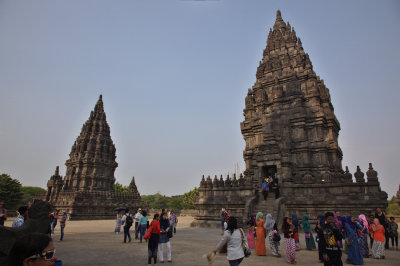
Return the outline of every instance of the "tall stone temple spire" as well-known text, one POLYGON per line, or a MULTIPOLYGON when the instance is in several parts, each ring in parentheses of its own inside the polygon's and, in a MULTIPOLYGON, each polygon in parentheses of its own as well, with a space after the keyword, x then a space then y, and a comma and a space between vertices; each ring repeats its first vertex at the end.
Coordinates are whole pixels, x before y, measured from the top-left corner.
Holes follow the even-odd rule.
POLYGON ((106 120, 106 116, 103 105, 102 96, 101 94, 96 104, 88 119, 83 126, 80 134, 73 145, 71 150, 70 157, 66 162, 67 169, 66 174, 65 189, 70 190, 108 191, 112 191, 115 180, 114 172, 118 165, 115 160, 116 156, 115 154, 116 150, 110 135, 110 128, 106 120))
POLYGON ((242 133, 246 142, 244 157, 246 164, 246 174, 254 177, 254 182, 268 175, 272 175, 278 171, 283 181, 303 182, 303 177, 306 176, 307 182, 330 182, 342 174, 342 152, 338 144, 338 137, 340 125, 335 116, 328 89, 320 78, 315 73, 308 54, 304 52, 300 38, 297 37, 294 29, 282 19, 281 13, 278 9, 274 26, 269 32, 266 47, 256 73, 256 81, 253 87, 249 90, 245 100, 244 121, 241 125, 242 133), (260 169, 260 160, 264 164, 260 169))

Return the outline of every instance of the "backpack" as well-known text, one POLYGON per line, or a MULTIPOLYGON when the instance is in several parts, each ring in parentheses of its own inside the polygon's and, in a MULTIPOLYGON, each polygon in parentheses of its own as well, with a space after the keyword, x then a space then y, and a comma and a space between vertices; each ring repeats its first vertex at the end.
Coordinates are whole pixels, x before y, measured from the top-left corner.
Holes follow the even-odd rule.
POLYGON ((125 224, 127 227, 131 227, 133 223, 133 219, 131 215, 130 214, 126 216, 125 224))
POLYGON ((274 230, 273 234, 272 235, 272 240, 275 242, 279 242, 281 239, 281 237, 278 231, 274 230))

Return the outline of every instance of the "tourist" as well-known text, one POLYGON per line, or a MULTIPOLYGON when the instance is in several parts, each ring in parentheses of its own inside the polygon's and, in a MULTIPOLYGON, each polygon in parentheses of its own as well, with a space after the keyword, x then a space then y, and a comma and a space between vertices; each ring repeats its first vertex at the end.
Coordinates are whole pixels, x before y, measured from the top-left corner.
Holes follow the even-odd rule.
POLYGON ((317 234, 316 240, 318 244, 318 248, 319 260, 320 262, 324 262, 323 261, 322 247, 324 238, 323 230, 324 220, 324 216, 322 215, 318 215, 317 218, 317 222, 314 230, 317 234))
POLYGON ((147 212, 148 211, 144 210, 142 211, 142 215, 139 221, 140 240, 140 243, 142 243, 142 239, 146 231, 147 227, 148 220, 147 216, 147 212))
POLYGON ((306 246, 307 250, 311 250, 316 249, 316 245, 315 244, 313 235, 311 229, 311 227, 308 220, 309 220, 309 216, 306 214, 305 213, 302 217, 302 226, 305 234, 305 238, 306 246))
POLYGON ((142 215, 142 210, 140 207, 135 215, 135 239, 138 239, 139 232, 140 230, 139 221, 142 215))
POLYGON ((389 228, 389 235, 391 239, 393 250, 396 243, 396 250, 398 250, 398 225, 395 221, 395 219, 394 217, 390 217, 390 220, 388 228, 389 228))
POLYGON ((160 214, 156 213, 153 218, 153 220, 149 225, 148 231, 152 234, 151 235, 148 241, 148 264, 151 265, 151 260, 153 257, 154 261, 154 265, 157 265, 157 255, 158 245, 160 234, 160 230, 159 215, 160 214))
POLYGON ((271 249, 272 255, 277 257, 281 257, 280 250, 280 243, 281 237, 279 232, 277 223, 275 221, 273 228, 272 240, 271 245, 271 249))
POLYGON ((374 223, 375 215, 371 214, 369 217, 368 224, 368 229, 370 236, 370 248, 372 249, 373 244, 373 240, 372 229, 371 227, 374 223))
POLYGON ((170 212, 169 218, 170 222, 171 230, 173 230, 173 233, 176 234, 176 228, 178 221, 177 217, 174 211, 172 209, 170 212))
MULTIPOLYGON (((271 214, 267 214, 265 218, 265 222, 264 227, 266 231, 266 235, 267 234, 271 249, 272 250, 273 241, 272 236, 273 232, 273 228, 275 223, 274 219, 273 219, 271 214)), ((271 253, 275 256, 274 252, 271 253)))
POLYGON ((244 253, 242 245, 242 239, 244 238, 244 234, 242 230, 238 229, 236 217, 231 216, 228 222, 227 231, 226 229, 222 238, 213 252, 215 253, 221 250, 227 244, 227 259, 230 266, 238 266, 242 261, 244 257, 244 253))
POLYGON ((265 200, 266 200, 268 196, 269 184, 267 181, 267 178, 265 178, 262 184, 262 191, 264 199, 265 200))
POLYGON ((133 218, 131 214, 129 209, 126 209, 126 213, 125 214, 122 218, 122 223, 124 224, 123 229, 124 227, 124 243, 126 243, 126 238, 128 237, 130 243, 131 241, 131 236, 129 231, 131 226, 132 226, 133 222, 133 218))
POLYGON ((60 241, 63 241, 64 231, 64 229, 66 225, 67 216, 67 212, 65 211, 64 211, 60 221, 60 228, 61 232, 60 241))
POLYGON ((325 215, 325 222, 322 226, 322 230, 323 234, 322 239, 318 239, 321 243, 321 247, 323 256, 324 265, 327 266, 335 265, 336 266, 341 266, 343 265, 341 257, 342 255, 341 250, 337 242, 343 238, 343 237, 339 229, 334 222, 334 214, 331 212, 327 212, 325 215))
POLYGON ((298 215, 295 213, 292 214, 292 218, 291 220, 293 224, 296 228, 296 234, 295 232, 294 237, 296 245, 296 250, 300 250, 300 244, 298 232, 299 230, 299 226, 298 215))
POLYGON ((346 234, 346 240, 345 238, 347 249, 347 258, 346 263, 356 265, 363 265, 364 263, 363 256, 360 245, 358 233, 357 235, 357 229, 356 220, 351 216, 347 216, 344 225, 345 230, 346 234))
POLYGON ((223 235, 225 230, 224 225, 226 219, 228 215, 228 213, 225 208, 222 208, 220 216, 221 218, 221 223, 222 235, 223 235))
POLYGON ((287 217, 284 217, 283 221, 282 230, 284 234, 286 250, 286 259, 288 263, 292 264, 296 264, 296 245, 295 241, 294 236, 296 232, 296 228, 293 224, 291 218, 287 217))
POLYGON ((53 265, 57 259, 53 242, 51 238, 48 235, 40 233, 32 233, 24 235, 15 242, 6 260, 6 266, 28 266, 32 265, 39 266, 48 266, 53 265))
POLYGON ((375 218, 378 218, 381 225, 384 227, 385 231, 385 249, 388 249, 389 247, 389 235, 388 224, 386 216, 387 215, 383 212, 382 212, 380 208, 378 208, 376 209, 375 218))
POLYGON ((22 206, 18 208, 18 212, 19 214, 17 218, 13 221, 12 226, 13 227, 19 227, 23 226, 24 222, 29 219, 28 212, 28 207, 26 206, 22 206))
POLYGON ((247 236, 247 240, 248 244, 251 249, 255 249, 255 230, 256 222, 255 215, 250 215, 247 220, 247 223, 245 223, 249 226, 249 230, 247 236))
POLYGON ((116 224, 114 232, 117 234, 121 233, 120 232, 121 227, 122 223, 122 214, 119 210, 117 214, 116 224))
POLYGON ((273 183, 272 190, 274 191, 275 195, 275 199, 278 199, 280 195, 279 185, 277 179, 275 179, 273 183))
POLYGON ((7 211, 4 207, 3 204, 4 206, 4 201, 2 200, 0 200, 0 225, 3 226, 4 226, 4 223, 7 219, 7 211))
POLYGON ((376 259, 384 259, 385 257, 385 247, 384 249, 385 241, 385 229, 383 225, 382 226, 378 218, 374 218, 374 223, 375 224, 371 225, 371 231, 374 241, 373 240, 372 253, 372 257, 376 259))
POLYGON ((57 209, 53 214, 52 212, 51 219, 51 233, 54 234, 54 231, 57 224, 57 221, 59 217, 59 212, 57 209))
POLYGON ((256 222, 257 226, 256 231, 256 245, 255 254, 261 256, 266 256, 266 247, 265 245, 266 231, 264 227, 264 220, 262 219, 263 215, 263 213, 262 212, 258 212, 256 216, 256 222))
POLYGON ((369 227, 368 223, 364 214, 360 214, 358 220, 359 224, 360 228, 359 227, 360 245, 361 250, 364 258, 368 258, 370 255, 370 253, 368 245, 368 237, 369 233, 368 228, 369 227))
POLYGON ((158 247, 159 247, 159 257, 160 263, 164 263, 163 252, 163 248, 165 244, 167 248, 167 256, 168 262, 172 262, 171 247, 169 238, 171 237, 172 232, 170 232, 170 224, 167 215, 168 214, 164 212, 161 216, 160 223, 160 235, 158 247))
MULTIPOLYGON (((339 230, 342 231, 344 225, 343 225, 342 221, 339 220, 341 216, 339 211, 335 211, 334 216, 334 221, 339 230)), ((338 240, 338 244, 341 249, 343 248, 342 240, 338 240)), ((342 220, 345 221, 344 216, 342 220)))

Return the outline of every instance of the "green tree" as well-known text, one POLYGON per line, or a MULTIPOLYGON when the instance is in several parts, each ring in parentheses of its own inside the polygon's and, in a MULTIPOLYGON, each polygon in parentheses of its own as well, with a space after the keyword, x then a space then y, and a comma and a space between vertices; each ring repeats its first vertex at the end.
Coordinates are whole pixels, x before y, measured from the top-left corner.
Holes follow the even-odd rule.
POLYGON ((20 203, 23 195, 23 193, 21 190, 21 183, 17 180, 10 177, 10 175, 6 174, 1 174, 0 177, 0 200, 3 200, 4 202, 5 207, 9 209, 16 209, 20 203))
POLYGON ((184 194, 183 197, 182 208, 185 209, 193 209, 195 208, 194 203, 195 198, 199 196, 199 192, 197 187, 194 188, 194 189, 184 194))
POLYGON ((114 191, 120 193, 126 193, 130 192, 129 189, 129 187, 128 186, 124 186, 121 184, 117 182, 114 185, 114 191))
POLYGON ((22 198, 20 202, 20 205, 27 205, 31 202, 32 202, 34 197, 38 194, 41 193, 46 192, 46 190, 40 187, 25 186, 21 186, 21 191, 23 194, 22 198))
POLYGON ((395 196, 393 196, 388 202, 387 214, 393 216, 397 215, 396 216, 400 215, 400 208, 397 202, 397 200, 395 196))

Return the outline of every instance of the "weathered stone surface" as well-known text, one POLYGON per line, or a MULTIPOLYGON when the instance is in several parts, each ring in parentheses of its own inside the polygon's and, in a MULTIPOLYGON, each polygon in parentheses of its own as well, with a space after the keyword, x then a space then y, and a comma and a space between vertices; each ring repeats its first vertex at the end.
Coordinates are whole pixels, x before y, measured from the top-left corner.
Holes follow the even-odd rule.
POLYGON ((342 151, 338 144, 340 125, 334 113, 329 91, 320 77, 316 75, 308 54, 304 50, 300 39, 290 24, 283 21, 279 10, 273 28, 269 32, 266 47, 256 73, 256 82, 248 92, 245 99, 244 120, 241 124, 241 129, 246 145, 243 154, 246 166, 244 177, 246 186, 240 187, 240 196, 234 189, 235 183, 225 181, 224 193, 220 192, 215 195, 224 195, 234 201, 220 201, 209 194, 209 186, 204 186, 204 179, 200 186, 199 200, 196 205, 199 215, 195 218, 199 221, 205 218, 218 217, 218 213, 223 206, 234 214, 244 218, 254 211, 273 212, 275 217, 281 217, 280 211, 285 210, 286 214, 296 212, 300 214, 307 213, 314 217, 318 214, 338 209, 347 214, 371 213, 375 207, 386 208, 387 193, 381 191, 376 172, 371 165, 367 172, 368 182, 364 181, 364 175, 359 167, 354 175, 357 183, 353 183, 352 176, 347 167, 345 173, 342 168, 342 151), (262 180, 268 176, 278 177, 281 195, 284 199, 285 208, 275 207, 277 200, 272 199, 273 195, 270 195, 267 201, 259 200, 262 180), (245 198, 241 197, 245 190, 249 196, 245 198))
POLYGON ((116 150, 110 135, 110 128, 106 120, 106 116, 103 105, 102 96, 100 95, 99 99, 90 115, 89 119, 85 123, 82 128, 81 133, 77 138, 72 147, 69 159, 65 163, 67 167, 65 179, 59 174, 59 167, 57 166, 55 173, 49 180, 47 185, 48 189, 46 195, 42 195, 40 198, 49 202, 57 209, 69 211, 74 219, 93 219, 114 218, 114 213, 113 209, 120 206, 125 206, 134 209, 138 208, 140 203, 140 195, 136 186, 134 176, 129 186, 130 193, 114 193, 114 187, 115 179, 114 174, 115 170, 118 165, 116 161, 116 150))

